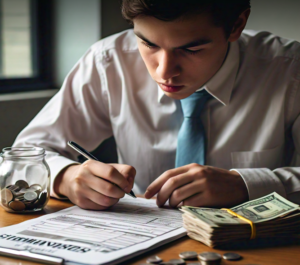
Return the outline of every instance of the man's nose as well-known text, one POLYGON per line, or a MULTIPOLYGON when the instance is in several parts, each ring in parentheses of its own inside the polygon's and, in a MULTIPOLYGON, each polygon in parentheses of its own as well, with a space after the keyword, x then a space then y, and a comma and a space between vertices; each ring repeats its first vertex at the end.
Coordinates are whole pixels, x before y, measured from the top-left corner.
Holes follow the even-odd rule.
POLYGON ((175 56, 172 52, 162 51, 159 55, 158 65, 156 71, 157 74, 159 78, 160 78, 163 80, 168 80, 175 77, 180 75, 181 71, 179 64, 178 66, 178 62, 176 59, 176 54, 175 56))

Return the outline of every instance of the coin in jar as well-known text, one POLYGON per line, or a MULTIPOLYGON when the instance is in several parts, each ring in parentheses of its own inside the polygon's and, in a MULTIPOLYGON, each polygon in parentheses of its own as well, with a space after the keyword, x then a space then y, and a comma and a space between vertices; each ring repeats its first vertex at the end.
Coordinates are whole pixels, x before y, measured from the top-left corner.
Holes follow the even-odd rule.
POLYGON ((14 197, 12 191, 6 188, 2 190, 1 193, 1 198, 2 202, 4 202, 8 203, 13 200, 14 197))
POLYGON ((24 196, 22 195, 23 196, 18 196, 13 199, 16 201, 24 201, 24 196))
POLYGON ((12 191, 16 192, 20 190, 21 188, 19 186, 15 185, 9 185, 5 188, 7 188, 12 191))
POLYGON ((26 207, 24 203, 20 201, 13 201, 9 203, 9 207, 15 211, 23 211, 26 207))
POLYGON ((29 189, 35 191, 41 191, 42 189, 41 185, 37 184, 34 184, 30 186, 29 189))
POLYGON ((25 194, 25 191, 12 191, 12 192, 14 196, 14 198, 22 196, 25 194))
POLYGON ((152 264, 159 264, 163 261, 162 260, 160 257, 156 256, 152 256, 148 258, 147 261, 148 265, 149 263, 152 264))
POLYGON ((242 256, 238 255, 240 254, 234 253, 225 253, 224 255, 223 253, 223 258, 226 260, 232 261, 236 261, 242 259, 242 256))
POLYGON ((198 252, 191 251, 187 251, 185 252, 181 252, 179 255, 179 257, 185 260, 189 260, 196 259, 198 254, 196 253, 198 252))
POLYGON ((25 204, 26 208, 26 210, 32 210, 36 207, 35 206, 33 203, 24 201, 23 203, 25 204))
POLYGON ((27 191, 26 193, 25 191, 24 198, 25 200, 31 202, 31 201, 35 201, 38 197, 37 193, 33 191, 27 191))
POLYGON ((220 264, 222 258, 220 254, 213 252, 203 252, 198 255, 199 260, 200 258, 201 263, 206 264, 220 264))
POLYGON ((21 188, 19 189, 25 189, 29 188, 29 186, 27 182, 23 180, 19 180, 14 184, 19 187, 21 188))
POLYGON ((172 264, 180 265, 184 265, 187 263, 182 259, 170 259, 169 262, 173 263, 172 264))
POLYGON ((36 204, 38 204, 42 206, 43 205, 44 205, 47 199, 47 192, 42 192, 39 196, 38 201, 37 199, 36 204))

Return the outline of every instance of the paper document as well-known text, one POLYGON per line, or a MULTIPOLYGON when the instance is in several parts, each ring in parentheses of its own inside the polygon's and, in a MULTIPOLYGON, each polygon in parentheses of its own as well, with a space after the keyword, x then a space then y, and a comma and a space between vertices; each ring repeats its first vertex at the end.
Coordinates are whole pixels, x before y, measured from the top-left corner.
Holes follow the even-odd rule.
POLYGON ((0 229, 0 247, 19 249, 24 249, 32 252, 64 258, 67 264, 81 263, 86 264, 116 264, 137 255, 147 251, 150 249, 169 242, 186 235, 186 231, 182 226, 182 215, 179 210, 158 208, 154 200, 124 198, 116 205, 108 211, 92 211, 84 210, 76 206, 51 214, 47 215, 12 226, 0 229))

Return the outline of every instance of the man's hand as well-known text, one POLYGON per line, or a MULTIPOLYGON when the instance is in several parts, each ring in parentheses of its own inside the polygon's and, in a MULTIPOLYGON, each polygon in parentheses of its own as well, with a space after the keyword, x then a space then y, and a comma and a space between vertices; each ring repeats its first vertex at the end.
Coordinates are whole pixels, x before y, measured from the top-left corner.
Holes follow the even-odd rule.
POLYGON ((164 205, 169 198, 169 205, 176 208, 181 202, 185 205, 203 207, 231 207, 242 203, 248 200, 248 191, 243 179, 236 171, 230 171, 208 166, 203 166, 195 163, 166 171, 152 183, 148 187, 144 197, 150 198, 157 194, 157 205, 160 207, 164 205))
POLYGON ((81 165, 73 165, 67 168, 57 177, 54 185, 54 189, 56 193, 67 197, 75 204, 84 209, 101 210, 107 209, 118 202, 120 198, 124 197, 125 192, 129 193, 133 186, 136 171, 132 166, 117 164, 106 164, 93 160, 89 160, 81 165), (118 184, 118 187, 112 184, 113 183, 118 184))

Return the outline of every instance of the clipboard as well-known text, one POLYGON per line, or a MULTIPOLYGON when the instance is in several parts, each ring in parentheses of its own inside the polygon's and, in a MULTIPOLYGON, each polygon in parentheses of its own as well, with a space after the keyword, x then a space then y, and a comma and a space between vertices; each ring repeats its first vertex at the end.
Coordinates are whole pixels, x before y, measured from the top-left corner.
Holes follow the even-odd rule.
POLYGON ((14 258, 19 258, 19 259, 31 261, 36 262, 40 262, 45 264, 54 265, 63 265, 64 263, 64 259, 62 258, 46 255, 35 253, 29 251, 23 250, 18 250, 0 247, 0 255, 3 256, 14 258))

